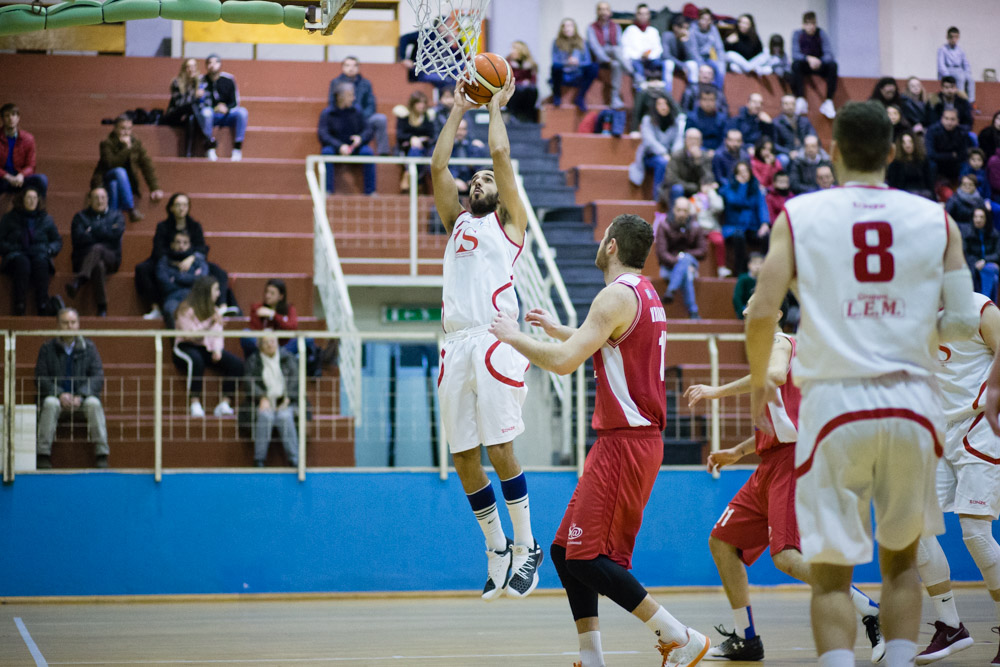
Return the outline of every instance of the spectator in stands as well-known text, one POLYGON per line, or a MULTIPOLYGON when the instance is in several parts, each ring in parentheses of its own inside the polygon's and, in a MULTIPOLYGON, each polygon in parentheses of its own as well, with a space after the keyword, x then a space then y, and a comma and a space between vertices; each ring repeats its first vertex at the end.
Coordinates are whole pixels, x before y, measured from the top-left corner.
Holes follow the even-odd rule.
POLYGON ((932 112, 930 102, 930 97, 924 88, 921 80, 916 77, 910 77, 907 81, 907 91, 901 95, 902 102, 901 106, 904 116, 911 124, 916 134, 922 134, 928 126, 933 123, 929 120, 932 112))
POLYGON ((132 135, 132 120, 124 115, 117 118, 113 129, 100 145, 100 158, 92 176, 90 188, 105 187, 109 195, 109 207, 126 211, 131 222, 141 221, 145 217, 136 208, 136 201, 140 196, 138 174, 142 174, 150 191, 149 195, 151 202, 161 201, 164 193, 160 190, 156 173, 151 159, 139 139, 132 135))
POLYGON ((103 388, 104 376, 101 358, 93 341, 73 333, 79 330, 79 315, 74 308, 61 308, 57 316, 58 328, 66 334, 42 343, 36 362, 35 375, 39 405, 36 462, 39 469, 51 469, 51 451, 59 420, 64 411, 68 413, 83 412, 87 420, 88 438, 95 448, 95 468, 108 468, 109 449, 104 411, 99 397, 103 388))
POLYGON ((747 269, 746 272, 740 274, 734 287, 733 298, 733 305, 736 316, 740 320, 744 319, 744 313, 750 298, 755 290, 756 282, 760 270, 763 264, 764 256, 758 252, 751 252, 749 256, 747 269))
POLYGON ((784 170, 775 154, 772 140, 766 136, 761 136, 756 142, 751 160, 751 165, 754 176, 765 190, 772 186, 775 174, 784 170))
POLYGON ((665 176, 671 153, 680 146, 681 138, 674 107, 666 94, 661 93, 652 99, 650 112, 643 117, 640 128, 642 141, 636 151, 636 158, 629 169, 629 179, 635 186, 641 186, 647 169, 653 170, 653 192, 658 194, 665 176))
POLYGON ((902 98, 895 78, 886 76, 879 79, 876 83, 869 99, 880 102, 886 107, 893 105, 902 106, 902 98))
MULTIPOLYGON (((356 87, 347 82, 340 82, 335 91, 335 104, 324 109, 319 120, 318 135, 321 146, 321 155, 362 155, 371 156, 373 152, 369 144, 373 136, 372 126, 365 118, 363 113, 355 104, 354 100, 356 87)), ((365 195, 374 194, 376 187, 376 167, 374 163, 362 165, 365 195)), ((335 174, 337 166, 331 163, 327 165, 326 184, 327 193, 332 194, 335 190, 335 174)))
MULTIPOLYGON (((537 77, 537 65, 533 58, 529 48, 525 42, 518 40, 512 43, 511 50, 507 58, 510 65, 515 82, 515 90, 507 105, 508 111, 517 119, 523 122, 534 123, 538 122, 537 102, 538 98, 537 77)), ((436 121, 438 128, 437 136, 447 119, 450 112, 450 107, 445 113, 442 109, 436 113, 436 121)), ((439 96, 440 100, 449 89, 443 89, 439 96)))
MULTIPOLYGON (((692 214, 696 216, 699 225, 704 232, 714 254, 717 270, 717 274, 719 278, 729 277, 732 273, 726 265, 726 249, 719 222, 719 217, 724 209, 724 202, 718 192, 718 185, 710 174, 703 178, 701 189, 690 197, 692 205, 692 214)), ((669 191, 663 188, 658 203, 661 210, 666 211, 670 204, 669 199, 669 191)))
POLYGON ((600 67, 608 66, 610 70, 611 102, 611 108, 616 110, 625 107, 620 93, 623 74, 631 74, 631 67, 622 50, 622 29, 617 23, 611 20, 612 12, 609 2, 598 2, 596 8, 596 20, 587 29, 587 44, 590 50, 592 61, 600 67))
POLYGON ((816 177, 817 189, 820 190, 830 189, 836 185, 836 180, 832 166, 828 164, 820 164, 816 170, 816 177))
POLYGON ((48 178, 44 175, 36 173, 36 147, 33 135, 19 128, 20 114, 18 106, 13 103, 6 103, 0 109, 4 135, 0 145, 0 195, 9 192, 20 192, 23 187, 32 187, 44 198, 47 192, 48 178))
POLYGON ((649 25, 651 14, 648 4, 642 3, 637 6, 635 14, 635 22, 624 30, 622 36, 622 51, 626 62, 630 63, 634 89, 637 91, 643 88, 650 71, 653 72, 654 77, 662 77, 665 81, 661 38, 657 29, 649 25))
POLYGON ((965 93, 970 104, 974 104, 976 99, 975 92, 975 82, 970 63, 964 51, 958 44, 960 37, 960 31, 956 26, 950 26, 946 34, 946 43, 938 48, 937 55, 937 78, 943 81, 944 77, 949 76, 955 79, 958 89, 965 93))
MULTIPOLYGON (((297 312, 294 305, 289 303, 287 299, 287 288, 284 280, 273 278, 266 283, 262 301, 251 306, 250 313, 249 329, 256 331, 272 330, 277 331, 295 331, 298 327, 297 312)), ((240 343, 246 359, 258 348, 258 338, 241 338, 240 343)), ((279 341, 281 345, 290 345, 289 351, 294 354, 297 349, 295 338, 287 338, 279 341)))
POLYGON ((771 55, 765 51, 756 29, 755 22, 751 14, 741 14, 738 19, 736 29, 725 40, 726 55, 731 71, 742 74, 748 74, 753 73, 759 76, 765 76, 772 73, 773 69, 767 64, 771 55))
POLYGON ((723 145, 715 153, 712 159, 712 169, 715 180, 723 187, 732 176, 734 167, 737 163, 746 161, 750 159, 749 154, 743 143, 743 136, 740 130, 734 127, 727 130, 723 145))
POLYGON ((987 177, 989 182, 991 194, 991 198, 993 202, 1000 203, 1000 146, 996 151, 987 161, 987 177))
POLYGON ((962 226, 964 251, 966 259, 973 276, 976 291, 986 295, 995 302, 997 298, 997 285, 1000 266, 1000 234, 990 222, 990 211, 983 207, 979 207, 974 210, 971 224, 962 226))
POLYGON ((820 113, 831 119, 836 115, 833 99, 837 86, 838 66, 834 56, 832 43, 827 33, 817 26, 815 11, 808 11, 803 15, 802 28, 794 32, 792 38, 792 79, 791 83, 792 91, 796 98, 796 113, 803 114, 808 113, 808 104, 804 96, 805 75, 821 75, 826 80, 826 98, 820 107, 820 113))
POLYGON ((944 110, 939 121, 929 127, 925 136, 925 148, 939 187, 943 185, 949 190, 948 192, 938 191, 939 199, 945 201, 950 196, 950 189, 954 188, 958 180, 962 164, 966 161, 969 150, 972 146, 969 134, 960 126, 958 112, 952 108, 944 110))
POLYGON ((790 64, 785 51, 784 40, 780 34, 772 34, 769 40, 769 46, 768 48, 769 56, 763 69, 771 68, 771 73, 778 77, 783 90, 788 90, 790 81, 791 71, 790 64))
MULTIPOLYGON (((135 282, 137 291, 146 305, 152 308, 143 318, 148 320, 159 319, 163 317, 159 306, 162 302, 157 276, 157 269, 161 257, 168 254, 176 231, 183 231, 188 234, 190 249, 207 259, 209 248, 206 243, 202 225, 190 216, 191 206, 190 198, 185 193, 175 193, 168 200, 166 206, 167 217, 158 223, 155 230, 150 257, 135 267, 135 282)), ((214 276, 222 287, 220 300, 216 305, 224 307, 228 311, 238 308, 235 296, 229 286, 228 274, 220 265, 207 261, 209 274, 214 276)))
POLYGON ((791 189, 796 195, 814 191, 818 188, 816 177, 816 170, 821 165, 830 166, 830 162, 821 156, 818 137, 814 135, 809 135, 803 141, 802 155, 798 158, 792 160, 788 167, 791 180, 791 189))
MULTIPOLYGON (((204 256, 192 247, 190 233, 185 230, 176 230, 173 235, 169 252, 160 257, 156 271, 158 290, 163 302, 163 317, 168 328, 173 328, 178 305, 187 297, 198 278, 203 278, 210 275, 208 266, 204 256)), ((221 291, 214 298, 219 298, 221 291)), ((212 277, 213 281, 218 284, 216 279, 212 277)))
POLYGON ((122 259, 122 240, 125 224, 120 212, 109 208, 107 191, 99 187, 91 190, 88 196, 88 207, 75 214, 71 224, 72 264, 76 276, 64 286, 70 298, 75 298, 82 285, 88 282, 92 283, 99 318, 106 316, 108 303, 105 282, 106 276, 118 270, 122 259))
POLYGON ((218 282, 211 276, 201 275, 194 282, 190 291, 176 309, 176 329, 178 333, 172 356, 175 366, 188 377, 189 413, 191 417, 206 417, 201 400, 205 367, 214 367, 224 375, 221 398, 212 412, 217 417, 229 416, 234 414, 230 398, 236 389, 236 379, 244 376, 244 364, 239 358, 224 349, 224 338, 215 334, 223 331, 223 321, 214 304, 220 294, 218 282))
MULTIPOLYGON (((397 57, 400 63, 406 68, 408 80, 412 82, 424 82, 429 83, 440 90, 453 89, 456 83, 454 78, 436 73, 424 72, 416 73, 416 59, 418 54, 419 32, 414 31, 400 35, 397 57)), ((385 154, 380 149, 379 154, 384 155, 388 154, 388 142, 386 138, 386 150, 385 154)), ((352 57, 356 63, 358 59, 352 57)))
POLYGON ((959 187, 946 202, 945 209, 958 224, 968 224, 972 222, 974 210, 978 208, 990 208, 978 190, 978 180, 974 174, 967 174, 961 177, 959 187))
MULTIPOLYGON (((689 83, 682 96, 680 105, 682 110, 689 115, 697 109, 700 94, 700 90, 704 87, 714 87, 715 70, 709 65, 700 65, 698 71, 698 80, 694 83, 689 83)), ((728 117, 729 113, 728 102, 724 93, 721 89, 716 89, 717 97, 716 106, 719 112, 728 117)))
POLYGON ((386 115, 377 112, 376 100, 371 82, 361 75, 359 70, 360 62, 356 56, 348 56, 341 63, 341 73, 330 82, 328 98, 328 107, 336 107, 336 92, 340 84, 350 84, 354 89, 354 105, 361 113, 370 126, 375 144, 376 154, 384 156, 390 154, 387 125, 388 121, 386 115))
POLYGON ((226 126, 232 127, 234 132, 234 146, 231 156, 232 161, 240 161, 242 157, 242 149, 248 122, 248 111, 239 104, 239 95, 237 85, 232 75, 221 71, 222 63, 221 58, 213 53, 206 58, 206 73, 201 84, 204 89, 203 104, 199 110, 201 117, 201 125, 208 139, 206 149, 208 160, 217 161, 216 144, 213 127, 226 126))
POLYGON ((960 172, 960 178, 970 173, 976 177, 978 185, 978 191, 987 202, 991 199, 991 188, 989 183, 987 171, 985 167, 986 157, 984 152, 979 147, 970 149, 966 163, 962 165, 960 172))
POLYGON ((1000 145, 1000 111, 997 111, 993 116, 991 124, 983 129, 978 136, 978 146, 983 152, 987 160, 995 154, 1000 145))
POLYGON ((561 92, 563 85, 577 88, 577 94, 574 99, 575 105, 582 111, 586 110, 585 96, 598 73, 598 64, 591 62, 589 50, 579 32, 575 21, 570 18, 564 18, 561 23, 559 32, 553 42, 552 51, 551 81, 553 94, 552 101, 553 105, 558 107, 561 103, 561 92))
POLYGON ((26 315, 26 305, 29 288, 34 291, 37 315, 50 316, 57 313, 48 292, 50 277, 55 271, 53 259, 61 250, 62 240, 51 216, 46 212, 44 199, 35 187, 24 187, 15 199, 14 208, 0 219, 0 269, 12 279, 12 292, 13 316, 26 315))
POLYGON ((768 208, 769 218, 773 222, 782 211, 787 201, 793 196, 790 185, 790 178, 787 172, 783 171, 774 172, 772 185, 767 190, 765 200, 768 208))
POLYGON ((725 48, 719 31, 714 21, 714 17, 709 7, 704 7, 699 12, 697 22, 692 31, 692 39, 701 64, 707 64, 715 71, 714 84, 717 89, 723 89, 726 69, 726 61, 725 48))
POLYGON ((702 86, 699 93, 699 107, 687 117, 686 125, 701 130, 704 146, 707 150, 714 151, 722 144, 729 118, 717 109, 717 90, 710 86, 702 86))
MULTIPOLYGON (((463 117, 456 132, 451 158, 483 158, 488 157, 488 150, 482 141, 471 139, 468 135, 468 121, 463 117)), ((468 195, 469 184, 475 172, 483 168, 470 165, 462 165, 449 163, 449 169, 454 179, 460 195, 468 195)))
POLYGON ((744 142, 750 146, 755 146, 757 142, 762 136, 773 137, 774 133, 771 116, 762 110, 763 100, 762 96, 756 92, 749 95, 746 106, 741 107, 737 115, 728 121, 730 128, 737 128, 741 131, 744 142))
POLYGON ((894 160, 887 167, 886 182, 890 187, 902 190, 934 200, 934 181, 930 164, 925 153, 923 142, 916 139, 912 133, 903 133, 896 142, 896 148, 894 160))
POLYGON ((749 162, 743 161, 735 166, 732 178, 720 188, 720 194, 725 202, 724 221, 722 227, 722 232, 728 246, 732 248, 734 257, 734 271, 739 274, 746 270, 748 246, 766 251, 767 241, 770 228, 770 219, 764 193, 753 174, 749 162))
POLYGON ((699 319, 698 305, 695 298, 695 280, 698 275, 699 261, 703 260, 707 253, 707 242, 705 234, 692 214, 692 206, 689 199, 680 196, 673 203, 671 213, 662 217, 656 225, 654 243, 660 266, 660 275, 668 284, 661 298, 665 304, 673 303, 675 291, 682 290, 685 306, 691 319, 699 319))
POLYGON ((773 128, 775 143, 775 149, 778 155, 785 156, 787 165, 787 161, 801 157, 803 144, 807 136, 816 136, 816 132, 807 115, 796 113, 795 97, 791 95, 786 95, 781 98, 781 106, 782 112, 774 119, 773 128))
POLYGON ((690 37, 690 24, 687 18, 682 14, 677 14, 672 17, 670 24, 670 30, 664 33, 662 37, 664 68, 664 87, 669 93, 673 88, 673 79, 675 71, 683 72, 689 84, 697 81, 699 65, 693 43, 690 37))
MULTIPOLYGON (((410 96, 406 106, 398 105, 392 110, 397 119, 396 135, 399 154, 412 157, 427 157, 431 155, 435 139, 434 116, 433 112, 428 109, 428 101, 426 95, 421 91, 414 91, 410 96)), ((404 169, 400 184, 400 191, 404 193, 408 192, 410 185, 408 171, 404 169)), ((420 180, 427 172, 427 167, 418 169, 420 180)))
POLYGON ((183 61, 179 73, 171 82, 168 106, 160 122, 165 125, 186 127, 185 157, 192 157, 194 136, 197 127, 206 141, 212 137, 211 125, 204 125, 205 119, 200 110, 203 103, 205 92, 202 86, 196 58, 188 58, 183 61))
MULTIPOLYGON (((711 166, 712 154, 703 148, 701 131, 694 127, 690 127, 685 130, 684 139, 684 146, 673 154, 669 162, 663 188, 669 188, 671 202, 681 196, 690 197, 703 188, 706 179, 714 182, 711 166)), ((660 193, 655 193, 659 199, 660 193)))
POLYGON ((971 130, 973 119, 972 109, 970 103, 964 96, 959 94, 955 78, 951 76, 944 76, 941 81, 941 88, 939 93, 931 98, 931 121, 940 120, 945 110, 951 109, 957 112, 959 125, 966 133, 971 130))
POLYGON ((886 107, 886 112, 892 124, 893 132, 893 141, 897 140, 903 133, 912 132, 912 127, 903 115, 899 106, 893 104, 886 107))
POLYGON ((255 418, 253 426, 254 442, 254 467, 265 467, 268 449, 273 431, 277 427, 289 466, 298 466, 298 437, 295 423, 299 398, 298 373, 298 363, 294 355, 286 349, 279 347, 277 337, 267 336, 260 339, 259 350, 254 351, 246 362, 245 384, 248 399, 254 407, 255 418))

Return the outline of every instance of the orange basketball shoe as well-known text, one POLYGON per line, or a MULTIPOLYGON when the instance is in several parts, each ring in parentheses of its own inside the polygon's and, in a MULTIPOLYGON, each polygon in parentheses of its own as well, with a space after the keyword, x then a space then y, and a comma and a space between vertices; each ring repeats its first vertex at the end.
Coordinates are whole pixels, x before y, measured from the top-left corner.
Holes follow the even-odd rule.
POLYGON ((663 658, 662 667, 693 667, 701 662, 707 653, 711 645, 710 641, 706 636, 691 628, 687 628, 688 640, 683 646, 675 642, 666 643, 658 642, 656 647, 663 658))

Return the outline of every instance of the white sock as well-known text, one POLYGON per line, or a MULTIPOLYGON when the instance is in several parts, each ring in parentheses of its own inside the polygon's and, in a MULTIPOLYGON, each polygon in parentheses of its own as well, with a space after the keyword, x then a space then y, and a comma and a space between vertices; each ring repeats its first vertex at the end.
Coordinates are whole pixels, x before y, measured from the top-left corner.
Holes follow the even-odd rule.
POLYGON ((950 627, 958 628, 961 623, 955 603, 953 591, 949 591, 945 593, 931 597, 935 610, 938 619, 950 627))
POLYGON ((682 646, 686 644, 688 639, 687 627, 680 622, 661 606, 655 614, 645 623, 658 637, 663 643, 675 642, 682 646))
POLYGON ((756 634, 752 618, 751 606, 749 606, 732 609, 735 628, 735 632, 748 640, 756 636, 756 634))
POLYGON ((506 501, 507 506, 513 529, 513 537, 515 544, 534 547, 534 540, 530 521, 529 500, 528 495, 515 501, 506 501))
POLYGON ((858 614, 862 617, 873 615, 877 616, 879 613, 879 607, 870 598, 855 587, 851 586, 849 593, 851 601, 855 607, 858 614))
POLYGON ((846 649, 839 649, 829 651, 819 656, 818 663, 819 667, 854 667, 855 663, 854 652, 846 649))
POLYGON ((601 643, 600 631, 591 631, 578 634, 581 662, 582 667, 604 667, 603 655, 601 643))
POLYGON ((917 654, 917 646, 915 642, 903 639, 894 639, 886 642, 885 662, 887 667, 908 667, 915 664, 915 658, 917 654))

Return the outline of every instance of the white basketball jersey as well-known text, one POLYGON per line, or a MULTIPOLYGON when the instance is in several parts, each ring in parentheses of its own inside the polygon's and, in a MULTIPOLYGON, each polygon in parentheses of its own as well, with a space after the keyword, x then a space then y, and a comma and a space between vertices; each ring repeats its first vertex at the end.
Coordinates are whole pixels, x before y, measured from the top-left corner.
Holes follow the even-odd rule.
POLYGON ((509 239, 496 212, 477 219, 469 211, 463 211, 457 218, 445 250, 443 272, 443 302, 442 325, 446 333, 490 324, 497 312, 503 312, 516 319, 519 315, 519 306, 513 283, 513 265, 523 248, 509 239))
MULTIPOLYGON (((939 357, 941 364, 938 374, 945 417, 950 422, 968 418, 984 410, 984 404, 986 383, 994 356, 993 352, 983 339, 981 329, 968 341, 942 343, 939 348, 939 357)), ((989 307, 996 307, 990 299, 984 295, 975 292, 973 298, 980 315, 989 307)))
POLYGON ((794 361, 793 372, 796 383, 821 380, 874 377, 901 371, 919 376, 934 374, 938 367, 936 318, 942 291, 944 254, 947 244, 947 217, 941 206, 919 196, 888 188, 853 184, 796 197, 786 202, 796 265, 796 291, 803 313, 797 335, 799 351, 794 361))

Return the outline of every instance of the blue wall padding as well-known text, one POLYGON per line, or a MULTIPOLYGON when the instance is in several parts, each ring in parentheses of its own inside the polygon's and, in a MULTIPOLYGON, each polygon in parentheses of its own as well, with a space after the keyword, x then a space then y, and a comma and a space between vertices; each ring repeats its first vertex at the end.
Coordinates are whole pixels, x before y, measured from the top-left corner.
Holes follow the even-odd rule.
MULTIPOLYGON (((457 590, 482 588, 485 572, 484 540, 454 473, 443 483, 435 473, 331 473, 309 473, 303 484, 290 474, 167 473, 158 485, 150 474, 93 473, 20 475, 13 484, 0 486, 0 555, 0 596, 251 593, 276 592, 457 590)), ((726 471, 718 481, 701 471, 661 471, 636 546, 634 573, 646 586, 719 585, 707 546, 707 535, 728 501, 750 473, 746 471, 726 471)), ((534 532, 546 551, 577 481, 574 472, 527 472, 534 532)), ((981 579, 962 543, 957 520, 948 517, 948 534, 941 539, 956 581, 981 579)), ((791 582, 764 556, 750 570, 751 583, 764 585, 791 582)), ((541 588, 558 588, 558 579, 547 556, 541 572, 541 588)), ((879 581, 875 565, 858 568, 856 582, 879 581)), ((509 534, 506 509, 500 509, 509 534)))
POLYGON ((45 29, 55 29, 76 26, 96 25, 103 22, 102 3, 97 0, 74 0, 49 7, 46 14, 45 29))
POLYGON ((0 6, 0 35, 5 35, 36 31, 44 29, 46 20, 46 9, 43 5, 36 8, 26 4, 0 6))

